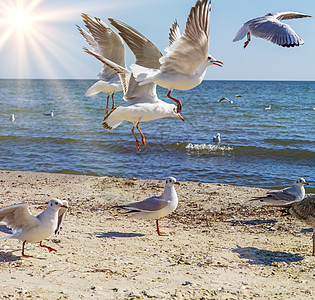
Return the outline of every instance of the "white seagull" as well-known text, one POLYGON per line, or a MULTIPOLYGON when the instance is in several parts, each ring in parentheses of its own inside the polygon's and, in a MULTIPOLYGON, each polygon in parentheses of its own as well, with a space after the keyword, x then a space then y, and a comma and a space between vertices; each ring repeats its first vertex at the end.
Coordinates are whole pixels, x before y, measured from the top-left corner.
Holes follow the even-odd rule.
POLYGON ((54 110, 50 110, 52 111, 49 113, 44 113, 44 115, 54 117, 54 110))
POLYGON ((15 115, 13 114, 11 114, 10 119, 11 122, 14 122, 15 120, 15 115))
POLYGON ((132 132, 136 142, 137 151, 141 151, 139 142, 134 132, 134 128, 137 128, 141 136, 141 142, 144 147, 146 147, 145 138, 139 127, 140 122, 143 122, 168 117, 177 117, 184 121, 183 117, 178 113, 174 104, 170 104, 163 101, 158 98, 156 92, 156 84, 152 83, 140 87, 138 83, 135 80, 130 71, 114 63, 86 48, 84 48, 86 52, 94 56, 117 72, 121 77, 124 93, 124 100, 132 104, 126 107, 120 106, 114 108, 106 115, 102 123, 103 127, 107 129, 114 129, 120 125, 123 120, 133 123, 132 132))
POLYGON ((265 107, 265 110, 271 110, 271 105, 267 106, 269 107, 265 107))
POLYGON ((217 101, 220 102, 221 102, 225 100, 229 103, 232 104, 233 102, 233 100, 229 100, 228 98, 224 97, 223 97, 217 101))
POLYGON ((298 201, 274 200, 272 204, 267 206, 284 208, 288 213, 286 215, 290 214, 307 225, 312 227, 313 229, 313 233, 312 237, 313 241, 313 249, 312 253, 313 257, 315 254, 315 194, 309 194, 302 200, 298 201))
POLYGON ((14 233, 1 239, 18 239, 23 241, 22 252, 22 257, 31 257, 24 254, 24 248, 26 243, 35 243, 40 242, 40 246, 46 248, 50 251, 57 251, 53 248, 42 244, 42 240, 51 236, 54 232, 59 233, 69 203, 65 200, 51 199, 48 204, 47 208, 42 213, 35 217, 29 211, 27 204, 25 203, 14 204, 0 209, 0 221, 4 221, 10 230, 11 228, 14 233))
POLYGON ((208 54, 209 42, 209 28, 211 3, 206 0, 198 0, 195 5, 191 10, 187 20, 185 29, 182 35, 180 35, 178 26, 176 22, 172 26, 170 36, 170 45, 164 50, 168 53, 159 59, 160 64, 160 68, 145 68, 136 64, 131 64, 131 69, 137 81, 142 85, 153 82, 169 90, 167 97, 173 100, 177 103, 177 112, 181 113, 182 109, 181 101, 170 96, 171 92, 175 89, 180 90, 189 90, 199 85, 202 81, 205 75, 208 66, 213 65, 222 66, 222 62, 217 60, 208 54))
MULTIPOLYGON (((83 13, 81 15, 86 26, 90 32, 89 33, 77 25, 79 31, 92 48, 94 52, 108 59, 121 66, 125 67, 125 47, 122 38, 116 33, 105 23, 100 19, 91 17, 83 13)), ((109 101, 110 96, 112 96, 112 110, 115 106, 114 101, 114 93, 122 90, 122 86, 118 74, 106 65, 103 65, 102 71, 97 76, 101 79, 98 81, 88 89, 85 95, 90 96, 94 95, 100 92, 108 93, 107 99, 106 114, 108 113, 109 101)))
POLYGON ((278 12, 276 13, 269 13, 264 16, 251 19, 245 23, 243 25, 234 37, 233 42, 241 40, 247 35, 247 40, 244 44, 244 49, 249 43, 251 34, 259 38, 262 38, 280 46, 287 47, 291 47, 298 46, 304 44, 304 42, 296 33, 290 26, 284 23, 280 22, 280 20, 295 19, 297 18, 312 17, 309 15, 296 12, 278 12))
POLYGON ((115 208, 128 210, 125 214, 131 214, 127 217, 132 218, 141 218, 146 220, 150 220, 155 219, 156 223, 157 232, 159 236, 163 236, 167 235, 159 231, 158 219, 165 216, 173 212, 177 207, 178 203, 178 199, 176 191, 174 187, 175 184, 179 184, 174 177, 167 177, 165 183, 164 193, 160 196, 153 196, 142 201, 119 206, 115 206, 115 208))
POLYGON ((216 133, 218 134, 214 135, 212 140, 214 141, 212 142, 220 143, 221 139, 220 137, 220 133, 216 133))
POLYGON ((284 203, 288 203, 288 201, 292 202, 293 201, 298 201, 302 200, 305 196, 305 192, 304 185, 308 185, 308 184, 304 178, 298 178, 294 186, 283 189, 284 190, 274 191, 268 192, 265 196, 252 198, 251 201, 259 200, 266 203, 271 204, 279 204, 279 201, 283 201, 284 203))

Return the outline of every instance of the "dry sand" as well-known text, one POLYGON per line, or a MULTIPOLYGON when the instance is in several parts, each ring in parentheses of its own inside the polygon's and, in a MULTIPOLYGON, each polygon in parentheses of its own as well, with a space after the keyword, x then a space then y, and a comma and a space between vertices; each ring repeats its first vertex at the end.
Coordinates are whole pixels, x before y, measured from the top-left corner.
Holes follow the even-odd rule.
MULTIPOLYGON (((175 213, 160 221, 160 228, 169 235, 160 238, 155 231, 155 221, 128 220, 111 206, 141 200, 152 195, 158 195, 163 191, 164 181, 141 180, 112 177, 97 177, 12 171, 1 170, 0 175, 1 188, 0 207, 19 202, 28 202, 34 215, 40 213, 52 197, 70 201, 70 208, 60 235, 45 240, 45 244, 56 248, 57 252, 50 252, 36 244, 27 244, 26 253, 34 256, 30 258, 21 258, 22 242, 17 240, 0 240, 0 299, 278 299, 314 299, 315 257, 311 257, 311 231, 300 222, 289 217, 282 217, 276 209, 263 207, 260 203, 247 202, 251 197, 264 194, 265 190, 257 188, 239 187, 220 184, 182 182, 176 188, 179 199, 179 205, 175 213)), ((0 224, 0 237, 6 236, 5 226, 0 224)))

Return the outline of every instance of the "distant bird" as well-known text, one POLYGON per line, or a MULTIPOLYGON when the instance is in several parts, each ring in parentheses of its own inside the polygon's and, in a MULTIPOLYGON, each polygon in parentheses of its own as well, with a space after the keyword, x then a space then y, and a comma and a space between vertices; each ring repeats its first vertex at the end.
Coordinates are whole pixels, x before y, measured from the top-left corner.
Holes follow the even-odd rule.
MULTIPOLYGON (((92 48, 94 52, 108 59, 121 66, 125 67, 125 47, 122 38, 116 33, 105 23, 100 19, 91 17, 83 13, 81 15, 86 26, 90 32, 89 33, 77 25, 79 31, 92 48)), ((110 95, 112 98, 112 110, 115 106, 114 99, 115 92, 122 91, 122 87, 119 75, 106 65, 103 65, 102 71, 97 76, 101 79, 98 81, 88 89, 85 95, 90 96, 94 95, 100 92, 108 93, 107 99, 106 114, 108 113, 110 95)))
POLYGON ((315 107, 313 107, 314 112, 315 111, 315 107))
POLYGON ((128 218, 141 218, 146 220, 150 220, 155 219, 157 232, 159 236, 165 236, 165 233, 160 232, 158 222, 159 218, 163 217, 173 212, 177 207, 178 203, 178 199, 176 191, 174 187, 175 184, 179 184, 174 177, 167 177, 165 183, 164 193, 160 196, 153 196, 144 200, 139 202, 135 202, 124 205, 113 207, 115 208, 128 210, 125 214, 129 214, 128 218))
POLYGON ((54 110, 50 110, 52 111, 49 113, 44 113, 44 115, 54 117, 54 110))
POLYGON ((14 122, 15 120, 15 115, 13 114, 11 114, 10 119, 11 122, 14 122))
POLYGON ((299 18, 310 17, 312 16, 296 12, 278 12, 276 13, 269 13, 264 16, 251 19, 245 23, 243 25, 234 37, 233 42, 241 40, 247 35, 247 40, 244 44, 244 49, 249 43, 251 34, 257 37, 265 39, 271 42, 280 46, 287 47, 291 47, 298 46, 304 44, 304 42, 293 30, 290 26, 284 23, 280 22, 280 20, 294 19, 299 18))
POLYGON ((269 107, 265 107, 265 110, 271 110, 271 105, 267 106, 269 107))
POLYGON ((68 201, 56 199, 51 199, 48 204, 47 208, 40 214, 36 217, 30 214, 27 204, 25 203, 14 204, 0 209, 0 221, 6 222, 7 227, 13 230, 14 233, 1 239, 18 239, 23 241, 22 252, 22 257, 30 257, 24 253, 24 248, 26 243, 33 243, 40 242, 40 246, 47 248, 49 252, 57 250, 46 245, 42 245, 42 240, 51 236, 54 232, 59 233, 68 205, 68 201))
POLYGON ((308 194, 304 199, 299 201, 281 200, 273 200, 272 202, 266 201, 261 201, 270 204, 267 206, 285 208, 290 214, 307 225, 312 227, 313 229, 313 233, 312 237, 313 241, 313 249, 312 254, 314 257, 315 253, 315 194, 308 194))
POLYGON ((220 102, 224 100, 225 100, 231 104, 233 103, 233 100, 229 100, 228 98, 224 97, 218 100, 218 102, 220 102))
POLYGON ((189 90, 199 85, 205 76, 207 67, 211 65, 216 65, 222 67, 222 62, 217 60, 208 54, 209 42, 209 27, 211 3, 206 0, 198 0, 195 5, 191 10, 187 20, 185 30, 181 36, 176 21, 171 29, 170 38, 171 44, 164 50, 168 53, 164 56, 159 58, 160 67, 156 68, 145 68, 136 64, 130 65, 133 74, 140 86, 149 83, 153 82, 169 90, 167 96, 177 103, 177 111, 179 114, 182 110, 182 105, 181 101, 170 96, 171 92, 175 89, 180 90, 189 90))
POLYGON ((283 189, 284 190, 274 191, 268 192, 265 196, 252 198, 251 201, 259 200, 269 204, 280 203, 277 201, 298 201, 302 200, 305 196, 305 192, 304 185, 308 185, 308 184, 304 178, 298 178, 294 186, 283 189))
POLYGON ((221 141, 220 133, 216 133, 218 134, 214 135, 212 140, 214 141, 212 142, 220 143, 221 141))
POLYGON ((242 97, 242 95, 238 94, 233 97, 242 97))

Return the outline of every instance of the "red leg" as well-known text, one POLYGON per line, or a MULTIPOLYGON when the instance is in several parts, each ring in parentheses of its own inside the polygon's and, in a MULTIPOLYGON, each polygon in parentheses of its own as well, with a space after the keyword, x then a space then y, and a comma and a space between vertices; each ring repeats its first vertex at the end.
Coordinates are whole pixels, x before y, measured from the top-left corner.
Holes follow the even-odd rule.
POLYGON ((247 35, 247 40, 244 44, 244 50, 246 47, 249 43, 251 39, 250 38, 250 32, 248 32, 247 35))
POLYGON ((28 255, 25 255, 24 250, 25 245, 26 241, 24 241, 22 247, 22 256, 25 257, 32 257, 28 255))
POLYGON ((115 107, 114 100, 114 92, 112 95, 112 109, 116 108, 115 107))
POLYGON ((313 237, 312 235, 313 241, 313 247, 312 256, 315 256, 315 231, 313 231, 313 237))
POLYGON ((159 228, 158 219, 156 219, 156 222, 157 232, 159 236, 166 236, 168 235, 162 232, 160 232, 159 228))
POLYGON ((108 95, 107 100, 106 112, 106 116, 108 114, 109 100, 110 95, 108 95))
POLYGON ((44 245, 42 245, 42 241, 40 241, 40 246, 48 249, 50 253, 52 251, 57 251, 57 250, 51 247, 44 245))
POLYGON ((132 133, 136 141, 137 151, 141 151, 139 144, 139 142, 134 132, 135 124, 132 129, 132 133))
POLYGON ((170 96, 171 92, 170 90, 167 95, 167 97, 176 102, 177 104, 177 113, 180 113, 182 110, 182 106, 181 101, 174 98, 170 96))
POLYGON ((141 135, 141 142, 144 147, 146 147, 145 138, 141 131, 139 127, 139 121, 136 126, 138 130, 141 135))

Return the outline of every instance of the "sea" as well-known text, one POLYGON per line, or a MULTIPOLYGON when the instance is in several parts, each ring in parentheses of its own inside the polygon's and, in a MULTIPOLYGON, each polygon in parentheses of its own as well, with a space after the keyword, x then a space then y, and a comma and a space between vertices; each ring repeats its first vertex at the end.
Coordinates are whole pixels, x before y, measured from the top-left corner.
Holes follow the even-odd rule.
MULTIPOLYGON (((310 183, 305 192, 315 193, 315 81, 204 81, 197 87, 188 91, 173 91, 172 96, 181 100, 183 106, 182 115, 186 122, 176 118, 168 118, 140 123, 140 128, 146 138, 147 147, 141 151, 136 151, 135 140, 131 132, 133 124, 125 121, 115 130, 104 129, 101 124, 105 114, 106 94, 102 93, 91 97, 85 97, 85 92, 96 80, 22 80, 0 79, 0 169, 19 170, 42 172, 80 174, 99 176, 119 176, 128 178, 155 179, 162 180, 169 176, 175 176, 178 182, 185 181, 217 183, 274 189, 293 185, 297 178, 303 177, 310 183), (220 132, 221 140, 220 144, 212 142, 212 136, 220 132), (14 123, 10 119, 11 113, 16 117, 14 123), (218 102, 223 97, 229 98, 231 103, 225 100, 218 102), (48 114, 54 109, 54 117, 48 114)), ((160 99, 172 103, 166 96, 167 90, 157 86, 157 92, 160 99)), ((116 105, 128 106, 122 98, 124 94, 120 92, 115 94, 116 105)))

